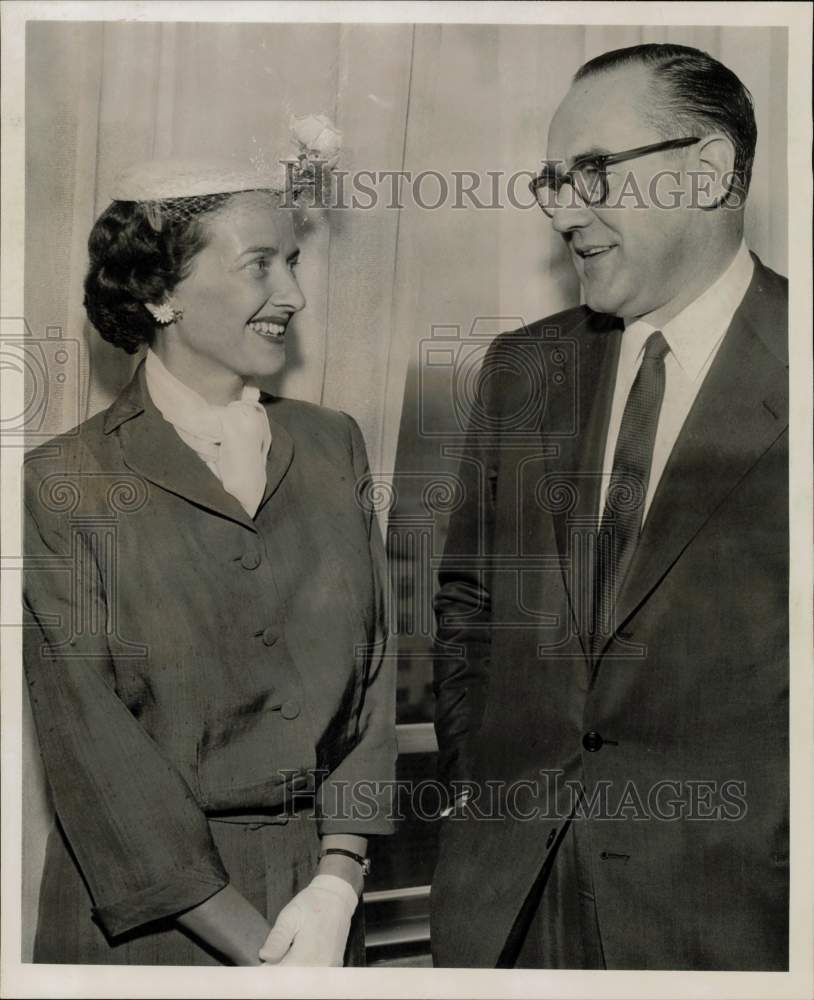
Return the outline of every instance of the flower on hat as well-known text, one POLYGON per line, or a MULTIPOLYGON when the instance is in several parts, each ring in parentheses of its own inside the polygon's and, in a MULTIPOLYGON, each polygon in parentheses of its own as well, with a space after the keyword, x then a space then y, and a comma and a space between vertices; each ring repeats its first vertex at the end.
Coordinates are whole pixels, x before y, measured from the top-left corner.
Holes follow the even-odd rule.
POLYGON ((291 115, 290 127, 293 137, 308 159, 319 159, 329 168, 337 164, 342 144, 342 132, 336 129, 330 119, 325 114, 291 115))

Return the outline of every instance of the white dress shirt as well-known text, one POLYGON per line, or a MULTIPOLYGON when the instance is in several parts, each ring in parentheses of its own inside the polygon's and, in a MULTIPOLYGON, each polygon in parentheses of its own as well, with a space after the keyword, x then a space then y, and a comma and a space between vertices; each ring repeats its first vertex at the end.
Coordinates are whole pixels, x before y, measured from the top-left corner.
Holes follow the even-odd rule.
MULTIPOLYGON (((653 457, 643 516, 647 516, 656 489, 680 432, 737 309, 752 279, 754 265, 746 245, 743 241, 731 264, 707 290, 670 321, 660 328, 669 346, 665 361, 665 389, 656 432, 653 457)), ((644 355, 645 341, 657 329, 643 318, 630 323, 623 332, 610 418, 606 440, 599 512, 603 511, 613 465, 613 458, 626 402, 644 355)))
POLYGON ((174 428, 183 442, 191 448, 221 482, 225 490, 237 499, 252 518, 256 513, 266 485, 265 465, 271 441, 271 433, 267 415, 259 400, 259 388, 244 385, 240 399, 223 406, 210 404, 205 398, 182 382, 168 370, 156 353, 149 349, 146 356, 145 369, 147 389, 157 409, 174 428))

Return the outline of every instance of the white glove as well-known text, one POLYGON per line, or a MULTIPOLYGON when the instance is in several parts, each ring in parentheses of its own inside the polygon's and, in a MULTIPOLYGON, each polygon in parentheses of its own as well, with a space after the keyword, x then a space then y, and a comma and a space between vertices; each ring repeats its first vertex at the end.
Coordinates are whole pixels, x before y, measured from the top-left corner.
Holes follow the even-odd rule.
POLYGON ((297 894, 280 912, 258 956, 264 963, 297 966, 342 966, 351 919, 358 903, 358 898, 352 887, 343 879, 334 875, 321 874, 314 877, 308 886, 297 894))

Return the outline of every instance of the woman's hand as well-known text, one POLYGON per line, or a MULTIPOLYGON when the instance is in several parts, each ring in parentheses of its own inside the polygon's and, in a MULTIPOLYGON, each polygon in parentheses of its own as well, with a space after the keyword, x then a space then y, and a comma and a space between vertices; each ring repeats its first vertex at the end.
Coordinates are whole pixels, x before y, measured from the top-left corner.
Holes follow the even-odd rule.
MULTIPOLYGON (((309 966, 342 966, 351 920, 363 888, 362 869, 356 861, 340 854, 331 854, 320 857, 317 876, 281 911, 273 928, 260 952, 260 959, 269 964, 309 966)), ((367 850, 367 838, 348 834, 333 834, 322 837, 321 849, 339 848, 364 857, 367 850)))
POLYGON ((239 966, 254 966, 262 964, 257 952, 269 933, 269 924, 250 902, 231 885, 227 885, 204 902, 180 915, 176 919, 179 924, 239 966))
POLYGON ((297 966, 342 966, 351 919, 358 903, 358 895, 346 880, 336 875, 319 874, 283 908, 259 952, 260 958, 264 963, 297 966))

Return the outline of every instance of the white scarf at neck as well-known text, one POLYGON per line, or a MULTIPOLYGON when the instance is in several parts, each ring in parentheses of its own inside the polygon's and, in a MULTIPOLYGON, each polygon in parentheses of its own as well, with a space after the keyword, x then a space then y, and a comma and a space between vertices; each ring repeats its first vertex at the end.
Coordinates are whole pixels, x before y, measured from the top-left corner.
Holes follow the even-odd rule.
POLYGON ((174 376, 151 349, 147 352, 145 367, 148 391, 157 409, 174 428, 184 442, 194 450, 221 482, 225 490, 237 499, 252 518, 256 514, 266 486, 266 461, 271 442, 271 433, 265 409, 259 402, 259 389, 245 385, 240 398, 224 406, 210 404, 205 399, 174 376))

